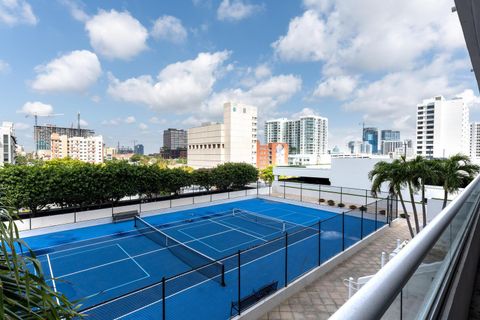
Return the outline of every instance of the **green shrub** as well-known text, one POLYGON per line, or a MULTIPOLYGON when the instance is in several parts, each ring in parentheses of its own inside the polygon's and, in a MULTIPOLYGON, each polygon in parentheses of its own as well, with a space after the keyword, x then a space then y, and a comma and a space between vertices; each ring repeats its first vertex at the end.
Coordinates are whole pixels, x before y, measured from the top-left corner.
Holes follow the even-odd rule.
POLYGON ((338 203, 337 206, 341 208, 345 207, 345 204, 343 203, 338 203))
POLYGON ((355 205, 351 205, 348 207, 352 210, 356 210, 357 208, 357 206, 355 205))
POLYGON ((321 198, 319 200, 320 204, 321 203, 325 202, 325 199, 321 198))
POLYGON ((335 205, 335 201, 333 200, 328 200, 327 202, 329 206, 334 206, 335 205))

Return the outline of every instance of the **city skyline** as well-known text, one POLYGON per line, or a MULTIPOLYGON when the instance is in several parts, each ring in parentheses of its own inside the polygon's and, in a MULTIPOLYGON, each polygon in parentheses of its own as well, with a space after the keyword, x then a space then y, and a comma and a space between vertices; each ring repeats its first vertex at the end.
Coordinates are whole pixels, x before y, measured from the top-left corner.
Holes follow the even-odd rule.
MULTIPOLYGON (((53 119, 41 118, 41 124, 48 123, 68 127, 76 123, 76 112, 82 112, 82 127, 90 128, 103 135, 107 145, 130 144, 133 140, 142 141, 146 153, 158 152, 162 143, 161 133, 169 127, 188 129, 205 121, 220 121, 223 102, 231 100, 256 106, 259 111, 259 124, 270 118, 317 114, 330 119, 330 148, 337 145, 344 149, 347 142, 357 137, 362 128, 357 124, 363 121, 372 127, 387 122, 390 129, 403 131, 405 137, 414 137, 416 104, 429 97, 443 95, 448 99, 462 94, 470 104, 478 105, 477 90, 473 91, 471 68, 457 16, 450 11, 453 1, 425 1, 420 5, 414 1, 391 3, 374 0, 368 6, 375 6, 376 24, 371 24, 371 12, 358 9, 355 2, 342 5, 324 1, 307 0, 294 2, 232 0, 228 1, 191 1, 169 3, 124 1, 121 5, 113 1, 104 1, 101 5, 71 0, 35 2, 20 0, 9 6, 0 1, 0 35, 9 45, 0 52, 0 84, 3 89, 2 121, 15 122, 19 143, 33 151, 33 119, 24 115, 48 113, 64 114, 53 119), (109 35, 115 22, 123 37, 109 35), (397 43, 389 43, 389 39, 396 39, 397 43), (303 34, 313 35, 304 39, 303 34), (431 13, 426 19, 424 12, 431 13)), ((479 108, 472 108, 471 120, 479 120, 479 108)))

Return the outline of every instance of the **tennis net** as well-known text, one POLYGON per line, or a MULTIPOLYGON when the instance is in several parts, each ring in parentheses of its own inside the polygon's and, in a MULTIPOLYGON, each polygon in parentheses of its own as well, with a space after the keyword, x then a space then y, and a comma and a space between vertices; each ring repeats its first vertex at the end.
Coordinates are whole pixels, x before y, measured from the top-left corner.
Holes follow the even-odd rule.
POLYGON ((134 222, 135 226, 140 233, 161 246, 166 248, 182 261, 194 269, 198 269, 198 272, 205 276, 218 282, 223 286, 225 285, 224 278, 224 264, 192 248, 185 243, 179 241, 168 235, 136 215, 134 222))
POLYGON ((280 232, 285 232, 289 230, 293 229, 299 225, 297 225, 283 220, 268 216, 262 215, 258 213, 251 212, 243 209, 233 209, 233 216, 238 218, 259 224, 267 226, 280 232))

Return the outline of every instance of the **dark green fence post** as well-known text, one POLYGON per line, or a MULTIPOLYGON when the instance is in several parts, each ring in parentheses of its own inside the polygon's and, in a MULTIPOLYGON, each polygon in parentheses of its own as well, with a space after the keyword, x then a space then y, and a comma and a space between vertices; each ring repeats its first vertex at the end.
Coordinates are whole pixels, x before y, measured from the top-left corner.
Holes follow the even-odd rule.
POLYGON ((318 232, 318 266, 322 265, 321 264, 321 223, 323 222, 319 221, 318 232))
POLYGON ((340 187, 340 203, 343 203, 343 187, 340 187))
POLYGON ((166 287, 165 289, 166 284, 165 277, 163 277, 162 280, 162 316, 163 320, 167 319, 166 318, 166 287))
POLYGON ((288 283, 288 233, 285 233, 285 281, 285 287, 287 287, 288 283))
POLYGON ((364 223, 364 212, 363 208, 360 209, 361 213, 361 239, 363 239, 363 235, 364 223))
POLYGON ((342 251, 346 250, 345 249, 345 215, 343 211, 342 213, 342 251))
POLYGON ((242 314, 241 313, 241 250, 239 250, 237 254, 238 270, 238 315, 242 314))
POLYGON ((375 230, 377 230, 377 209, 378 209, 377 207, 378 201, 375 201, 375 230))
POLYGON ((285 181, 283 181, 284 191, 284 200, 286 198, 285 194, 286 192, 285 188, 286 190, 286 185, 285 181))

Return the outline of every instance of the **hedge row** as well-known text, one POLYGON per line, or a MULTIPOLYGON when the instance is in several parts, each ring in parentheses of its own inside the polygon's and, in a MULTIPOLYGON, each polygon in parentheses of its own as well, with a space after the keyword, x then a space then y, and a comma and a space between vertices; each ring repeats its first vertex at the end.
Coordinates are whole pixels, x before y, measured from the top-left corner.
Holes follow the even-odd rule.
POLYGON ((49 205, 56 205, 60 207, 82 206, 112 202, 117 202, 124 197, 138 195, 149 197, 160 194, 168 195, 178 193, 181 188, 193 185, 199 185, 209 190, 213 188, 220 190, 237 189, 257 180, 258 173, 256 168, 250 165, 241 163, 227 163, 212 169, 204 169, 194 170, 186 168, 161 168, 156 165, 132 165, 125 161, 112 161, 102 164, 95 165, 72 160, 56 160, 37 165, 25 165, 7 166, 0 170, 0 200, 17 209, 27 208, 34 214, 49 205))

